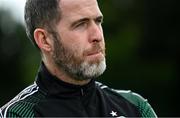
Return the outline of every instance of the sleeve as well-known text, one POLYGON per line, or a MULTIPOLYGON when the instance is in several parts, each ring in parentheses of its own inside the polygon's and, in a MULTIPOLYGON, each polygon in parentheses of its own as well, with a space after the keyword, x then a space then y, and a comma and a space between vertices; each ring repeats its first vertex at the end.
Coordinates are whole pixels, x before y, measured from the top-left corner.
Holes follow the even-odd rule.
POLYGON ((142 117, 157 117, 157 116, 150 104, 148 103, 147 99, 145 99, 141 96, 139 94, 135 93, 132 92, 132 97, 134 100, 135 105, 139 108, 140 114, 141 112, 142 117))
POLYGON ((34 116, 32 106, 28 104, 24 103, 20 103, 22 102, 15 104, 7 104, 1 108, 0 109, 0 118, 16 118, 25 117, 29 117, 33 118, 34 116))
POLYGON ((0 107, 0 118, 3 118, 2 111, 0 107))
POLYGON ((1 118, 11 118, 9 117, 14 118, 20 118, 21 116, 15 113, 11 112, 6 112, 6 114, 1 113, 3 114, 1 114, 1 118))
POLYGON ((153 117, 157 118, 157 116, 150 104, 148 103, 147 99, 144 99, 143 97, 136 93, 130 91, 130 92, 125 94, 124 92, 122 95, 122 96, 126 98, 128 100, 138 108, 140 113, 142 117, 153 117))

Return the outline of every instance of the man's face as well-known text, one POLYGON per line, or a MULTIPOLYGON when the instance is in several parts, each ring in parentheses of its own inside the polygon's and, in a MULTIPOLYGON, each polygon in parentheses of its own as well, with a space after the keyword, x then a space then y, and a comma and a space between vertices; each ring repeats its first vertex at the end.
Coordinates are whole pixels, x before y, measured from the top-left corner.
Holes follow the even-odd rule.
POLYGON ((62 12, 62 16, 60 21, 57 25, 56 30, 57 33, 53 35, 54 41, 53 55, 53 59, 56 65, 62 70, 62 69, 72 77, 75 79, 79 79, 80 80, 94 78, 100 75, 104 72, 106 67, 105 58, 105 45, 103 33, 101 24, 103 19, 102 14, 100 11, 96 0, 61 0, 60 7, 62 12))

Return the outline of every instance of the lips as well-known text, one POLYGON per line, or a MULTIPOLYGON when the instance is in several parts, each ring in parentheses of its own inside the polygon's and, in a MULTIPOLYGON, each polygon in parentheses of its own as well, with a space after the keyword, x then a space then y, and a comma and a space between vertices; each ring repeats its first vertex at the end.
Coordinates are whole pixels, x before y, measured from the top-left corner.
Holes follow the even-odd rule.
POLYGON ((101 53, 103 52, 100 50, 98 51, 94 51, 87 54, 87 56, 91 56, 100 54, 101 53))
POLYGON ((105 51, 104 46, 99 45, 101 44, 95 44, 97 45, 93 45, 92 48, 90 48, 84 51, 83 55, 87 57, 93 58, 105 56, 105 51))

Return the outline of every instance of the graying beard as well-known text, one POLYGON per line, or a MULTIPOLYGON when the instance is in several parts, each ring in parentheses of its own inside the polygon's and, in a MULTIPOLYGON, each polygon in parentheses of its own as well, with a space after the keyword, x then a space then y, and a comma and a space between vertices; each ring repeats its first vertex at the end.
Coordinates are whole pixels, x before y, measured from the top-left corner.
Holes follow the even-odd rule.
POLYGON ((105 61, 105 57, 100 63, 96 64, 89 64, 85 62, 84 62, 80 64, 75 64, 69 63, 67 62, 71 62, 74 56, 66 53, 67 52, 60 41, 59 40, 61 39, 59 35, 55 32, 51 35, 53 35, 54 41, 54 47, 56 51, 52 52, 54 53, 53 56, 54 61, 58 66, 61 69, 68 74, 68 75, 77 80, 85 80, 95 78, 100 75, 105 71, 106 66, 105 61), (63 56, 65 57, 60 57, 63 56))

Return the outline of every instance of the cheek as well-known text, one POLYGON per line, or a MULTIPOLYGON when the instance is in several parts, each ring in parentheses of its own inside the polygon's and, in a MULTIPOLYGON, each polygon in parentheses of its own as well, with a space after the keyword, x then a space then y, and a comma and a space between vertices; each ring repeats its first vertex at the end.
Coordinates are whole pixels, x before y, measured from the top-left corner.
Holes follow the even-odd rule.
POLYGON ((86 39, 82 36, 72 35, 67 37, 65 37, 67 38, 63 41, 65 45, 72 49, 72 50, 76 51, 80 52, 78 51, 82 52, 84 48, 85 50, 86 46, 86 41, 85 43, 86 39))
POLYGON ((76 42, 72 43, 70 47, 72 51, 73 51, 75 56, 82 57, 83 55, 83 53, 85 49, 84 44, 82 42, 78 42, 74 41, 76 42))
POLYGON ((75 40, 66 40, 66 42, 62 42, 63 47, 66 49, 66 53, 67 52, 71 55, 73 55, 73 57, 81 59, 79 58, 83 58, 84 44, 83 46, 82 42, 79 42, 75 40))
POLYGON ((61 36, 61 40, 64 46, 70 49, 72 53, 73 51, 74 53, 74 55, 77 56, 81 56, 83 55, 83 51, 87 48, 88 43, 87 42, 87 36, 85 32, 83 34, 81 31, 81 33, 77 31, 73 31, 65 30, 61 32, 60 31, 61 36))

